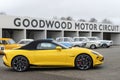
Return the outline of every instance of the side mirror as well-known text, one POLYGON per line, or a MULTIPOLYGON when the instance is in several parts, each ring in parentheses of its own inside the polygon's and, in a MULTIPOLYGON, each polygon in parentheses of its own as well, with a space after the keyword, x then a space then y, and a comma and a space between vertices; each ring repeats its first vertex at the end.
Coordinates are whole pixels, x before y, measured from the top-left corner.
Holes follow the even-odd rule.
POLYGON ((56 50, 57 50, 61 51, 62 49, 62 47, 58 46, 57 45, 56 50))

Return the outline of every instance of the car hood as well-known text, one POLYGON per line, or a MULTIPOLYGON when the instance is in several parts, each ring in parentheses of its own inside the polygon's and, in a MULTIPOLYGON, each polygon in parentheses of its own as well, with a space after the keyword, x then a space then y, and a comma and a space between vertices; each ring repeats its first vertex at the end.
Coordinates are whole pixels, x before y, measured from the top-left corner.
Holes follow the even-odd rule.
POLYGON ((84 53, 85 52, 90 52, 91 50, 87 48, 77 47, 73 47, 70 49, 76 51, 74 52, 79 52, 79 51, 84 53))

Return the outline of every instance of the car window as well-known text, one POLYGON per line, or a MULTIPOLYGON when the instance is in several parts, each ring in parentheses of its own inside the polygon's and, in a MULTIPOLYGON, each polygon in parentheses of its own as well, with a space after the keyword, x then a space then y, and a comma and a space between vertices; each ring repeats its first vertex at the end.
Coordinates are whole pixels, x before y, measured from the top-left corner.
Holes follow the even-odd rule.
POLYGON ((65 43, 66 42, 69 42, 69 39, 68 38, 64 38, 65 43))
POLYGON ((76 42, 83 41, 87 41, 83 38, 75 38, 74 41, 76 42))
POLYGON ((36 48, 38 49, 49 50, 51 49, 55 49, 57 45, 56 45, 52 43, 49 43, 45 42, 43 43, 39 43, 36 48))
POLYGON ((57 38, 56 41, 58 42, 62 42, 63 40, 63 38, 57 38))
POLYGON ((8 44, 5 40, 1 40, 0 43, 1 44, 8 44))
POLYGON ((0 44, 3 44, 2 41, 3 40, 0 40, 0 44))
POLYGON ((78 38, 74 38, 74 42, 76 42, 80 40, 78 38))
POLYGON ((12 39, 11 39, 7 41, 9 42, 7 43, 11 44, 15 44, 16 42, 12 39))
POLYGON ((32 41, 23 41, 19 42, 19 44, 27 44, 31 42, 32 41))
POLYGON ((19 44, 26 44, 24 43, 26 42, 23 41, 19 42, 19 44))
POLYGON ((97 39, 94 38, 88 38, 90 41, 95 40, 97 39))

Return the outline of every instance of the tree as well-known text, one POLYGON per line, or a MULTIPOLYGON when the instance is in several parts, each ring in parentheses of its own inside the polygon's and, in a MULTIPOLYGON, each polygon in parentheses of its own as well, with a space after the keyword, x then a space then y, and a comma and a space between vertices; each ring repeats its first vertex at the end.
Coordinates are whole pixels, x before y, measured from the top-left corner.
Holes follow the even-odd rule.
POLYGON ((58 19, 58 17, 56 16, 54 16, 53 19, 58 19))
POLYGON ((111 21, 108 19, 104 19, 103 18, 102 23, 113 24, 112 21, 111 21))
POLYGON ((6 13, 4 12, 0 12, 0 15, 6 15, 6 13))
POLYGON ((73 21, 73 18, 70 16, 69 15, 66 19, 66 20, 73 21))
POLYGON ((64 17, 59 18, 62 20, 66 20, 66 18, 64 17))
POLYGON ((86 20, 82 19, 77 20, 80 22, 86 22, 86 20))
POLYGON ((59 19, 63 20, 66 20, 73 21, 73 18, 69 16, 67 17, 62 17, 59 19))
POLYGON ((94 18, 92 18, 88 21, 91 22, 96 22, 98 21, 94 18))

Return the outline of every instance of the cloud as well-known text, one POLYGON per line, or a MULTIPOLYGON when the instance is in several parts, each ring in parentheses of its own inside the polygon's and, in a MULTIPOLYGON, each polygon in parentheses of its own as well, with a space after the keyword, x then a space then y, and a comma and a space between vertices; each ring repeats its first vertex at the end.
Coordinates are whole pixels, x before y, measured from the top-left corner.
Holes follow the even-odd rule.
POLYGON ((100 19, 109 18, 113 19, 114 18, 118 18, 120 15, 119 6, 120 8, 120 1, 118 0, 0 0, 0 10, 7 13, 7 14, 19 16, 25 16, 38 17, 42 17, 47 18, 55 16, 62 17, 62 16, 65 17, 70 16, 77 19, 81 18, 85 19, 83 18, 92 18, 92 17, 100 19))

